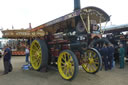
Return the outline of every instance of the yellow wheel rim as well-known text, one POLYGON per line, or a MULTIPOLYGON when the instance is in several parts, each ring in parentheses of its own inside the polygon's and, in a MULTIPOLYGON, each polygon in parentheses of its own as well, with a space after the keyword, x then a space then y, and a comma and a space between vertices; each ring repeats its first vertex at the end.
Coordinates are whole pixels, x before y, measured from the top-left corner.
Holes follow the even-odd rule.
POLYGON ((40 68, 42 60, 42 54, 40 45, 38 41, 36 40, 34 40, 31 45, 30 50, 30 61, 32 65, 32 67, 36 70, 38 70, 40 68))
POLYGON ((89 50, 87 50, 84 57, 83 56, 83 61, 86 62, 82 64, 82 66, 84 69, 85 70, 90 73, 93 73, 97 71, 99 66, 100 66, 99 58, 98 57, 95 51, 89 50))
POLYGON ((65 79, 67 79, 67 80, 72 78, 74 74, 74 70, 75 68, 73 59, 70 53, 69 53, 65 51, 61 53, 60 54, 58 60, 58 69, 61 76, 65 79))

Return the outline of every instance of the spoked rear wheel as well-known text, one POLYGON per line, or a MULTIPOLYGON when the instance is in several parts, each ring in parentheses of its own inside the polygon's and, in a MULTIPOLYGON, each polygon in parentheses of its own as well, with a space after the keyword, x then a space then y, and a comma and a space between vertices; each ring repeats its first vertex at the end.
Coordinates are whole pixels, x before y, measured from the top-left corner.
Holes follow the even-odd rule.
POLYGON ((61 52, 58 58, 58 69, 60 74, 63 79, 70 80, 74 79, 78 72, 78 61, 75 55, 72 51, 68 50, 65 50, 61 52))
POLYGON ((30 61, 33 68, 33 69, 38 71, 42 69, 42 68, 47 66, 48 58, 48 51, 47 46, 44 40, 41 40, 37 39, 33 41, 30 48, 30 61))
POLYGON ((94 74, 100 70, 102 66, 102 59, 100 54, 96 49, 92 48, 90 49, 89 49, 85 52, 82 62, 83 60, 83 62, 82 66, 85 71, 89 73, 94 74))

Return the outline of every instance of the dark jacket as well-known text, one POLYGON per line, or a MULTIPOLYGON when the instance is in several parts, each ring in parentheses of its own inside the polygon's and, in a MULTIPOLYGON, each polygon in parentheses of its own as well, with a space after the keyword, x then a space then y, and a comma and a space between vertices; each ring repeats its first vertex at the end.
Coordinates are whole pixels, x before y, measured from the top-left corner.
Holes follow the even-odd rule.
POLYGON ((113 56, 114 54, 114 49, 111 45, 109 48, 108 46, 108 56, 113 56))
POLYGON ((103 57, 107 57, 108 55, 108 48, 104 47, 101 49, 101 54, 103 57))
POLYGON ((4 52, 5 53, 6 53, 4 56, 4 60, 5 60, 9 61, 11 58, 11 53, 10 48, 6 48, 4 52))

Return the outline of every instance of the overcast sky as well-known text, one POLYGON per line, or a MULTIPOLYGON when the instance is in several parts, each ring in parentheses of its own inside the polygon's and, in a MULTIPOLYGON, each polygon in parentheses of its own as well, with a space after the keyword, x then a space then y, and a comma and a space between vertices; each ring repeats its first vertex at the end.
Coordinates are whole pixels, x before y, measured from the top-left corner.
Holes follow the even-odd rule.
MULTIPOLYGON (((27 28, 29 27, 28 25, 31 21, 32 27, 35 27, 42 24, 54 19, 55 19, 69 13, 73 12, 74 6, 74 0, 0 0, 0 28, 9 29, 11 29, 13 24, 14 29, 27 28)), ((128 15, 127 6, 128 0, 81 0, 81 8, 83 8, 89 6, 94 6, 98 7, 102 9, 110 15, 112 15, 111 20, 112 24, 118 24, 116 25, 122 24, 124 24, 128 23, 128 15)))

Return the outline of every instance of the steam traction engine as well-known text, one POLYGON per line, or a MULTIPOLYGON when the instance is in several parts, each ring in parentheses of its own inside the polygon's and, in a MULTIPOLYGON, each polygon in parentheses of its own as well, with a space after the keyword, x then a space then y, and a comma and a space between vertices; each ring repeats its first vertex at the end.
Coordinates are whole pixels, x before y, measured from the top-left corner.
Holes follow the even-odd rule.
POLYGON ((44 36, 34 40, 33 41, 31 44, 30 51, 30 59, 32 66, 35 70, 39 71, 44 68, 47 68, 49 64, 50 65, 53 65, 59 68, 58 69, 58 70, 62 78, 68 80, 72 80, 77 74, 79 65, 81 65, 86 72, 93 74, 97 72, 98 72, 101 67, 102 63, 101 55, 100 54, 96 49, 89 47, 89 45, 93 39, 97 38, 101 38, 101 23, 109 21, 109 16, 102 10, 98 8, 94 7, 85 7, 87 8, 79 9, 78 9, 73 12, 69 14, 56 19, 47 23, 41 25, 31 30, 33 31, 42 30, 46 33, 45 34, 44 36))

